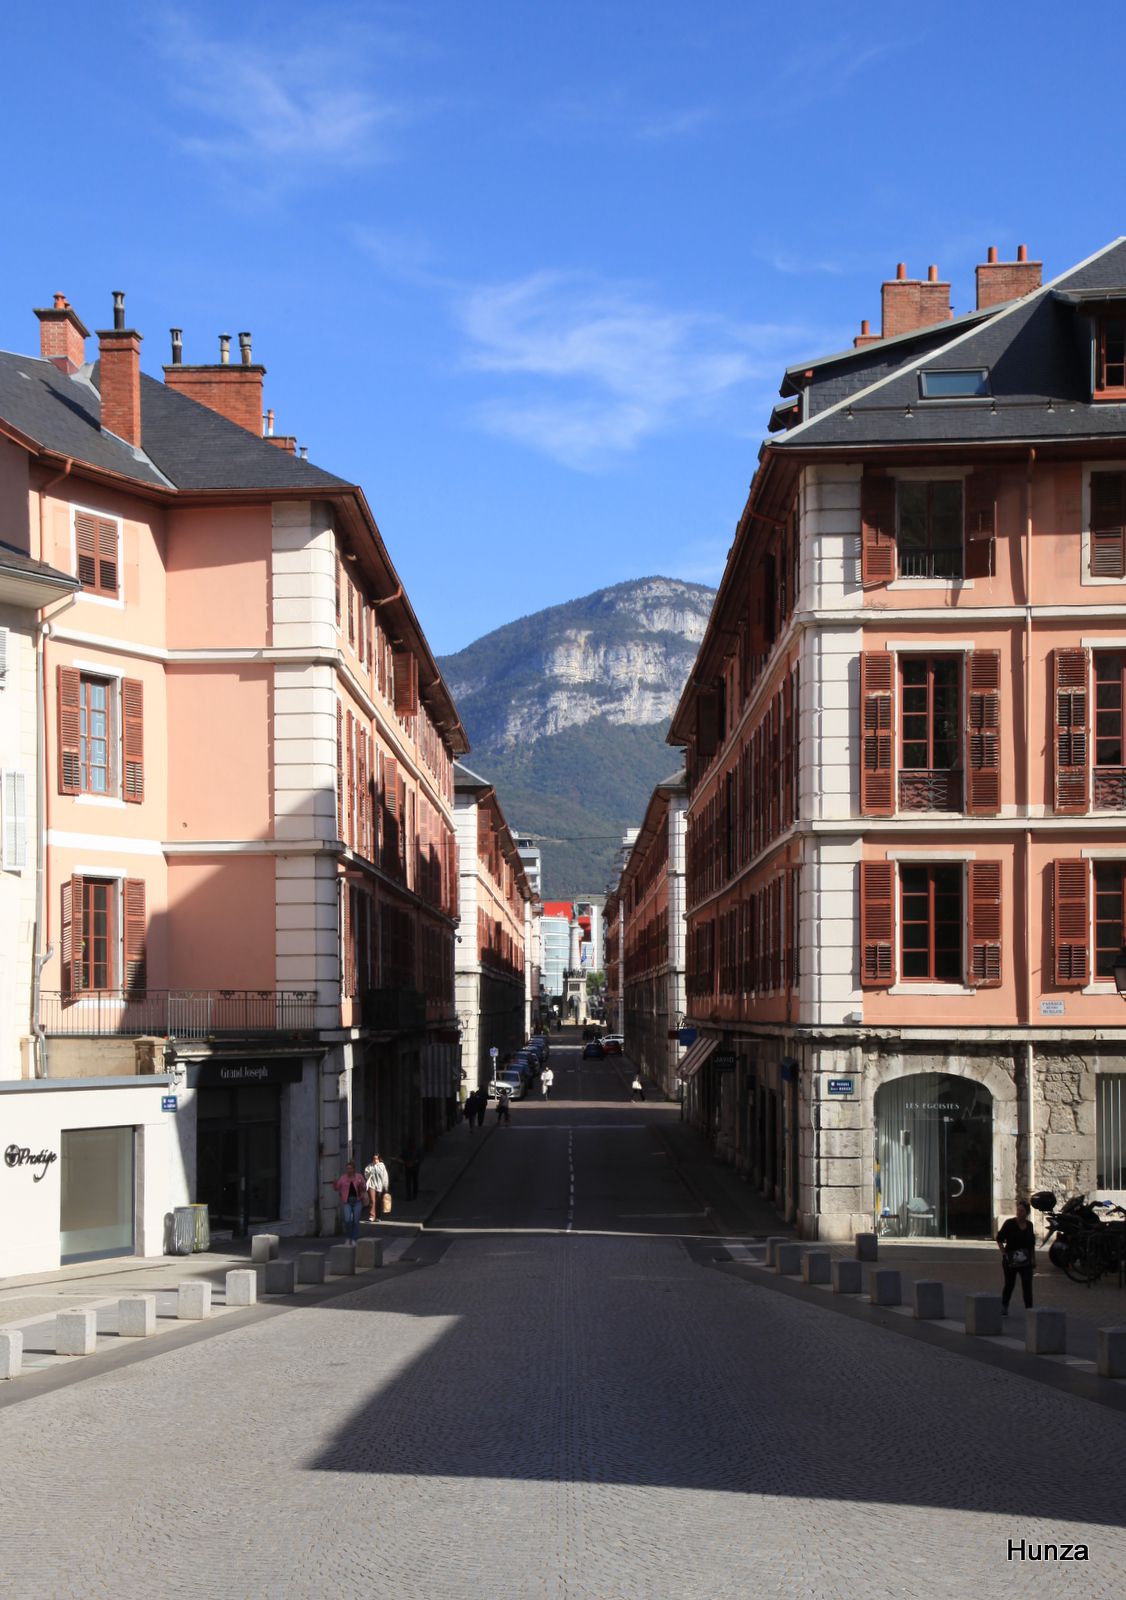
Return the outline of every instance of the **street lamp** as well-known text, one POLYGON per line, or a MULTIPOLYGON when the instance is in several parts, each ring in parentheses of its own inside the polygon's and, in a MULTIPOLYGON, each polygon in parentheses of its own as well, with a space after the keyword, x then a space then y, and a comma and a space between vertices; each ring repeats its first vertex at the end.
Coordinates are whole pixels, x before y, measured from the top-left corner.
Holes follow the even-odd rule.
POLYGON ((1125 943, 1116 958, 1112 969, 1116 988, 1119 995, 1126 998, 1126 945, 1125 943))

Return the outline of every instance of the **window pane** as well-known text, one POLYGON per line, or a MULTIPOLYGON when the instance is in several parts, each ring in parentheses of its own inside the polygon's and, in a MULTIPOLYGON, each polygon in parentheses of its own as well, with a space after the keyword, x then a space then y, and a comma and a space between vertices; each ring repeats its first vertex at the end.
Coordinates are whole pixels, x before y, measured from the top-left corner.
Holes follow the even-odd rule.
POLYGON ((910 481, 900 481, 897 490, 899 525, 899 543, 906 549, 921 549, 927 546, 927 484, 910 481))
POLYGON ((904 978, 927 978, 929 974, 929 959, 926 951, 914 952, 905 950, 902 957, 904 978))
POLYGON ((932 543, 937 547, 941 546, 960 545, 962 538, 962 486, 960 482, 940 482, 932 483, 932 543))
POLYGON ((921 893, 925 896, 927 892, 927 868, 918 866, 902 865, 900 869, 900 880, 904 895, 921 893))
POLYGON ((940 370, 930 369, 921 373, 923 398, 962 398, 988 395, 989 390, 987 373, 977 369, 961 370, 940 370))
POLYGON ((936 954, 934 974, 936 981, 947 982, 960 982, 962 978, 960 949, 952 948, 944 949, 940 948, 936 954))

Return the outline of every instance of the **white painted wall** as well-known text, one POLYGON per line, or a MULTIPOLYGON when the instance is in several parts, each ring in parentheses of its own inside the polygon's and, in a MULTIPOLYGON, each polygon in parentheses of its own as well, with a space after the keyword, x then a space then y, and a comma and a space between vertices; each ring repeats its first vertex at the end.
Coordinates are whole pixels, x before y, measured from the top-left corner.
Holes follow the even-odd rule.
POLYGON ((800 1015, 804 1024, 841 1024, 848 1013, 863 1011, 863 992, 857 987, 858 967, 859 862, 861 858, 861 837, 856 835, 806 836, 801 874, 800 959, 800 1015))
POLYGON ((22 1074, 21 1043, 29 1034, 35 907, 36 795, 37 782, 34 630, 36 614, 10 605, 0 605, 0 629, 6 629, 6 672, 0 680, 0 824, 11 829, 15 819, 6 814, 3 775, 9 771, 23 774, 25 866, 4 870, 0 854, 0 1080, 19 1078, 22 1074))

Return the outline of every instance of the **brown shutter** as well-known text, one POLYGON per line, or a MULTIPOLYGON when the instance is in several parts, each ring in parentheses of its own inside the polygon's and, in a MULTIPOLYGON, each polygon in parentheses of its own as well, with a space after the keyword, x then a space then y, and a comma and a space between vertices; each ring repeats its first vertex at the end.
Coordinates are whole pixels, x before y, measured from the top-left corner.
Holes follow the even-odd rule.
POLYGON ((60 942, 61 964, 61 987, 63 992, 69 995, 80 993, 83 988, 84 903, 85 882, 81 876, 75 876, 62 885, 61 898, 62 908, 60 942))
POLYGON ((861 495, 861 577, 863 587, 872 587, 891 582, 896 577, 896 485, 894 479, 867 472, 862 476, 861 495))
POLYGON ((414 715, 418 709, 418 666, 417 657, 409 650, 404 649, 393 652, 393 702, 396 713, 402 716, 414 715))
POLYGON ((75 513, 75 536, 77 560, 77 575, 82 586, 93 589, 97 586, 97 572, 98 538, 96 518, 83 513, 75 513))
POLYGON ((115 522, 98 519, 97 525, 98 577, 98 588, 105 593, 116 594, 118 589, 118 527, 115 522))
POLYGON ((996 512, 997 480, 995 473, 985 471, 970 472, 965 485, 965 530, 966 534, 965 577, 971 578, 992 576, 995 564, 996 512))
POLYGON ((697 752, 704 761, 710 760, 718 748, 720 740, 720 696, 715 689, 700 691, 697 697, 696 708, 696 744, 697 752))
POLYGON ((892 984, 894 975, 893 953, 895 869, 891 862, 861 862, 860 867, 860 896, 861 986, 867 988, 886 988, 892 984))
POLYGON ((861 725, 861 764, 860 787, 861 810, 864 815, 893 815, 895 808, 894 783, 893 709, 894 658, 889 652, 862 652, 860 659, 861 725))
POLYGON ((976 987, 1000 987, 1002 968, 1002 867, 999 861, 970 862, 968 871, 969 903, 969 984, 976 987))
POLYGON ((123 797, 127 802, 140 803, 144 800, 144 739, 143 716, 143 682, 129 678, 122 680, 122 699, 123 797))
POLYGON ((356 804, 355 781, 355 720, 350 709, 346 715, 347 734, 345 751, 347 800, 346 818, 347 824, 347 844, 354 849, 356 844, 356 804))
POLYGON ((346 877, 344 877, 342 891, 342 910, 343 920, 344 968, 342 989, 345 996, 354 994, 354 935, 353 892, 346 877))
POLYGON ((1082 859, 1070 860, 1057 860, 1054 865, 1052 916, 1053 973, 1055 985, 1063 987, 1084 987, 1090 977, 1089 885, 1088 863, 1082 859))
POLYGON ((1089 716, 1088 705, 1090 662, 1088 648, 1055 648, 1053 655, 1054 777, 1053 803, 1056 813, 1076 815, 1085 813, 1089 808, 1089 716))
POLYGON ((137 996, 145 994, 147 981, 146 962, 146 884, 142 879, 125 879, 123 886, 124 926, 123 946, 124 950, 124 988, 128 996, 137 996))
POLYGON ((1119 578, 1126 575, 1126 472, 1092 472, 1090 483, 1091 521, 1090 564, 1091 576, 1119 578))
POLYGON ((81 681, 79 672, 72 668, 58 666, 57 674, 59 761, 59 792, 63 794, 77 794, 81 788, 80 743, 80 707, 81 681))
POLYGON ((343 841, 345 834, 344 803, 343 732, 343 708, 338 700, 336 708, 337 732, 336 731, 337 759, 337 798, 338 836, 343 841))
POLYGON ((1001 655, 997 650, 978 650, 970 653, 968 659, 966 756, 966 811, 974 815, 997 815, 1000 810, 1000 779, 1001 655))

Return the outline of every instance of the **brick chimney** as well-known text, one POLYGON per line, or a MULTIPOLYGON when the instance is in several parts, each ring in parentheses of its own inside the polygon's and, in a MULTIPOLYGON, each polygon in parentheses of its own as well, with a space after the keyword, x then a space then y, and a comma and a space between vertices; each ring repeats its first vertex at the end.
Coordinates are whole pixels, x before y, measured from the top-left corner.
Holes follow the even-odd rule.
POLYGON ((1028 261, 1026 246, 1018 245, 1016 262, 998 262, 996 247, 990 246, 987 253, 987 261, 976 266, 976 287, 977 309, 982 310, 1023 296, 1040 288, 1042 283, 1042 261, 1028 261))
POLYGON ((125 328, 124 293, 116 290, 113 294, 114 306, 114 329, 98 330, 100 369, 101 425, 103 430, 111 433, 138 449, 141 443, 140 367, 139 363, 141 335, 134 330, 125 328))
POLYGON ((870 321, 864 318, 861 322, 861 333, 853 338, 854 348, 863 348, 880 341, 880 335, 872 334, 870 330, 870 321))
POLYGON ((182 363, 182 330, 172 329, 172 364, 164 367, 164 379, 167 386, 207 407, 259 437, 262 432, 262 398, 265 367, 252 362, 250 332, 242 332, 238 335, 241 359, 238 365, 230 365, 230 334, 219 335, 220 361, 216 364, 186 365, 182 363))
POLYGON ((40 325, 41 358, 50 362, 67 375, 71 375, 85 365, 85 340, 88 336, 88 331, 62 293, 55 293, 53 307, 35 309, 40 325))
POLYGON ((897 279, 884 282, 881 289, 882 311, 882 337, 887 338, 939 323, 950 318, 950 283, 938 281, 938 268, 933 265, 929 267, 927 281, 907 279, 905 263, 897 265, 897 279))

